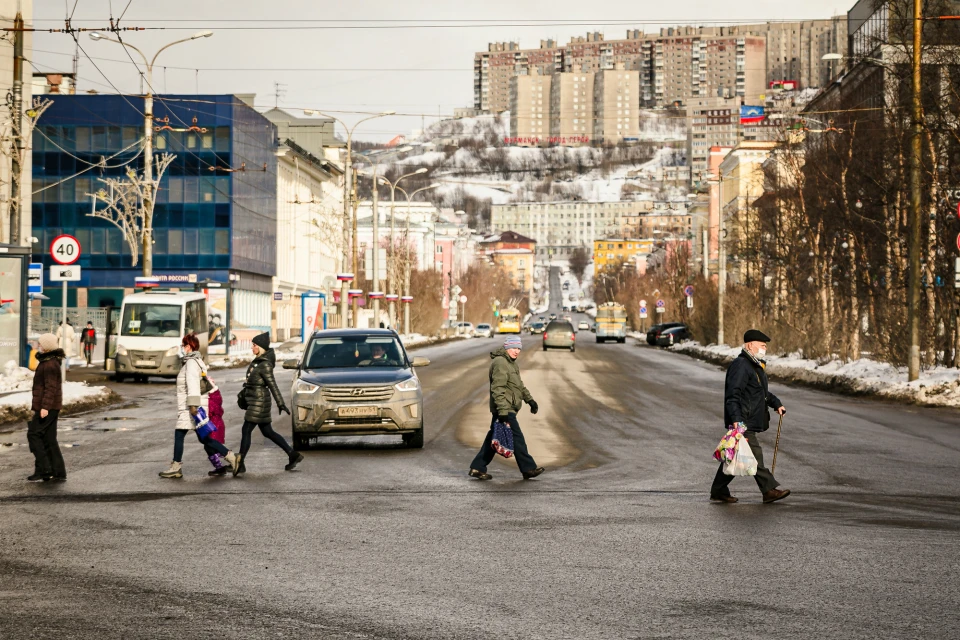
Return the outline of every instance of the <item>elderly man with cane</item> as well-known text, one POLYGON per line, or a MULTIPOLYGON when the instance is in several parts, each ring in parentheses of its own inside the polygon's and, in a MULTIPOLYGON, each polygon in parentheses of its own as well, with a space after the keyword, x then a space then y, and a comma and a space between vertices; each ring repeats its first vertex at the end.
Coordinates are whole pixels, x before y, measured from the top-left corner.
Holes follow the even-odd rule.
MULTIPOLYGON (((774 409, 781 417, 787 412, 781 401, 768 390, 768 380, 765 370, 766 345, 771 339, 759 330, 751 329, 744 334, 744 345, 740 354, 730 365, 726 374, 724 404, 724 423, 728 429, 741 424, 745 429, 745 439, 758 463, 755 479, 761 492, 764 503, 772 503, 788 496, 791 491, 778 488, 779 484, 770 470, 764 467, 762 450, 758 438, 758 433, 768 430, 770 421, 768 407, 774 409)), ((734 476, 724 474, 724 465, 721 461, 711 488, 710 499, 719 502, 734 503, 739 500, 730 494, 728 486, 734 476)))

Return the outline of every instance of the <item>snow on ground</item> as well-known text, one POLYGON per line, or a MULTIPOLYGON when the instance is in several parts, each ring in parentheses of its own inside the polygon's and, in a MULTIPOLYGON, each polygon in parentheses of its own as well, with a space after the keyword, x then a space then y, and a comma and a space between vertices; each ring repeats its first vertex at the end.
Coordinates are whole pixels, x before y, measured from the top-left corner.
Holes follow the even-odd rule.
MULTIPOLYGON (((777 356, 767 355, 767 370, 772 376, 789 381, 807 383, 818 387, 848 393, 873 395, 912 402, 923 405, 960 407, 960 371, 954 368, 936 367, 922 372, 918 380, 908 383, 907 368, 873 361, 865 358, 845 363, 839 360, 833 360, 823 364, 815 360, 805 359, 796 355, 777 356)), ((679 351, 702 359, 730 361, 740 353, 741 347, 731 347, 724 345, 703 346, 695 341, 672 346, 673 351, 679 351)))
MULTIPOLYGON (((217 355, 212 355, 208 357, 208 368, 212 370, 234 368, 248 365, 254 358, 252 350, 247 349, 238 351, 232 351, 229 356, 217 355)), ((288 343, 275 343, 270 345, 275 351, 277 366, 280 366, 284 360, 293 359, 299 359, 303 352, 303 344, 296 344, 292 346, 288 343), (289 345, 286 349, 278 348, 283 344, 289 345)))
MULTIPOLYGON (((3 372, 0 376, 0 399, 0 423, 21 420, 30 412, 32 405, 32 386, 35 373, 26 368, 17 366, 14 361, 9 361, 4 367, 3 372)), ((63 384, 62 391, 62 399, 64 408, 69 409, 71 405, 106 400, 112 395, 108 387, 98 386, 89 386, 83 382, 68 381, 63 384)))

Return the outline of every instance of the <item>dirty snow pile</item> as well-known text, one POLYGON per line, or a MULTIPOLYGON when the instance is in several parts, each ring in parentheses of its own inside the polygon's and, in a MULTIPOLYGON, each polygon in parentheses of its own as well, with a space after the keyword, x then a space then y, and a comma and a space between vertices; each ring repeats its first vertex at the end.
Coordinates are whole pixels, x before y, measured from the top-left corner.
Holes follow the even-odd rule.
MULTIPOLYGON (((238 351, 232 351, 229 356, 211 355, 209 358, 208 369, 222 369, 235 368, 248 365, 253 361, 254 357, 251 348, 238 351)), ((280 366, 284 360, 294 359, 298 359, 302 356, 303 350, 303 345, 298 345, 299 348, 294 347, 285 349, 278 349, 283 343, 270 344, 274 350, 277 366, 280 366)))
MULTIPOLYGON (((864 358, 847 362, 836 359, 823 363, 793 355, 767 356, 767 371, 774 377, 785 381, 806 383, 825 389, 846 393, 873 395, 931 406, 960 406, 960 370, 954 368, 938 367, 922 371, 919 380, 909 382, 906 368, 878 362, 864 358)), ((739 355, 741 347, 711 345, 705 347, 694 341, 672 346, 672 349, 703 359, 728 362, 739 355)))
MULTIPOLYGON (((28 410, 32 405, 32 388, 34 376, 34 372, 19 366, 12 360, 7 362, 0 377, 0 403, 0 422, 4 421, 12 411, 21 410, 28 410)), ((89 386, 85 383, 69 381, 63 384, 62 393, 63 406, 67 406, 77 402, 91 400, 109 395, 109 390, 102 386, 89 386)))

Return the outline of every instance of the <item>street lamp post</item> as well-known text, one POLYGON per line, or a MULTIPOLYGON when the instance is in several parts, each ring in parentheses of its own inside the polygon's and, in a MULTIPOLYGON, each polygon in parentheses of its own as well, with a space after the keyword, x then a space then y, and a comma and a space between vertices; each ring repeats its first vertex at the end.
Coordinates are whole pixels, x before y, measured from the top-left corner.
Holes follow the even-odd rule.
POLYGON ((725 232, 723 209, 723 176, 722 169, 718 168, 716 176, 708 175, 708 183, 718 183, 718 309, 718 320, 717 345, 725 344, 724 339, 724 308, 726 284, 726 260, 724 236, 725 232))
MULTIPOLYGON (((405 223, 404 246, 405 263, 404 267, 405 271, 404 278, 404 294, 406 298, 410 296, 411 261, 409 249, 410 218, 411 216, 411 202, 416 195, 421 192, 440 187, 440 183, 435 183, 425 187, 420 188, 409 194, 400 187, 394 187, 403 193, 407 200, 407 215, 405 223)), ((404 305, 404 334, 409 336, 410 330, 410 318, 409 303, 404 305)))
POLYGON ((400 182, 404 179, 414 175, 426 173, 429 169, 421 168, 413 172, 401 176, 392 182, 385 177, 380 177, 380 182, 389 186, 391 190, 390 223, 391 252, 390 259, 390 265, 388 268, 388 292, 392 297, 389 298, 389 313, 391 326, 396 327, 396 307, 395 309, 396 279, 395 212, 395 199, 396 191, 400 182))
POLYGON ((351 251, 356 257, 356 238, 354 233, 352 247, 351 244, 350 205, 351 199, 352 137, 354 132, 359 125, 365 122, 376 118, 393 115, 397 112, 393 110, 386 111, 364 118, 356 122, 353 127, 348 127, 346 123, 341 119, 318 110, 304 108, 303 113, 308 116, 315 114, 332 119, 340 124, 346 132, 346 143, 343 204, 344 210, 344 247, 341 265, 341 271, 347 271, 355 267, 351 263, 351 251))
POLYGON ((144 53, 134 45, 106 36, 99 32, 91 32, 89 37, 95 41, 104 40, 120 44, 138 53, 143 60, 146 68, 146 79, 147 89, 144 101, 144 191, 143 202, 144 218, 143 222, 144 230, 142 241, 143 276, 152 276, 153 252, 152 230, 154 201, 153 192, 153 147, 152 143, 153 127, 153 67, 159 55, 165 50, 175 45, 197 39, 213 36, 213 31, 201 31, 187 38, 180 39, 169 43, 160 48, 149 62, 144 53))

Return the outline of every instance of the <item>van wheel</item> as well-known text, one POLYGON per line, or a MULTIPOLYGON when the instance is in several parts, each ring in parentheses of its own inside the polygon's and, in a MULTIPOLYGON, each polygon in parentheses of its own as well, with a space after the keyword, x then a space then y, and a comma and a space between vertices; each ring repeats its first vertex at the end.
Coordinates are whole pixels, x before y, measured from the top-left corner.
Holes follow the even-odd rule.
POLYGON ((114 381, 117 383, 122 383, 124 382, 126 378, 125 374, 118 373, 114 373, 114 381))
POLYGON ((294 451, 306 451, 310 449, 310 440, 308 436, 304 436, 295 434, 293 436, 293 447, 294 451))
POLYGON ((420 428, 413 433, 409 434, 403 434, 402 439, 405 446, 412 449, 422 449, 424 446, 424 434, 423 423, 422 420, 420 428))

